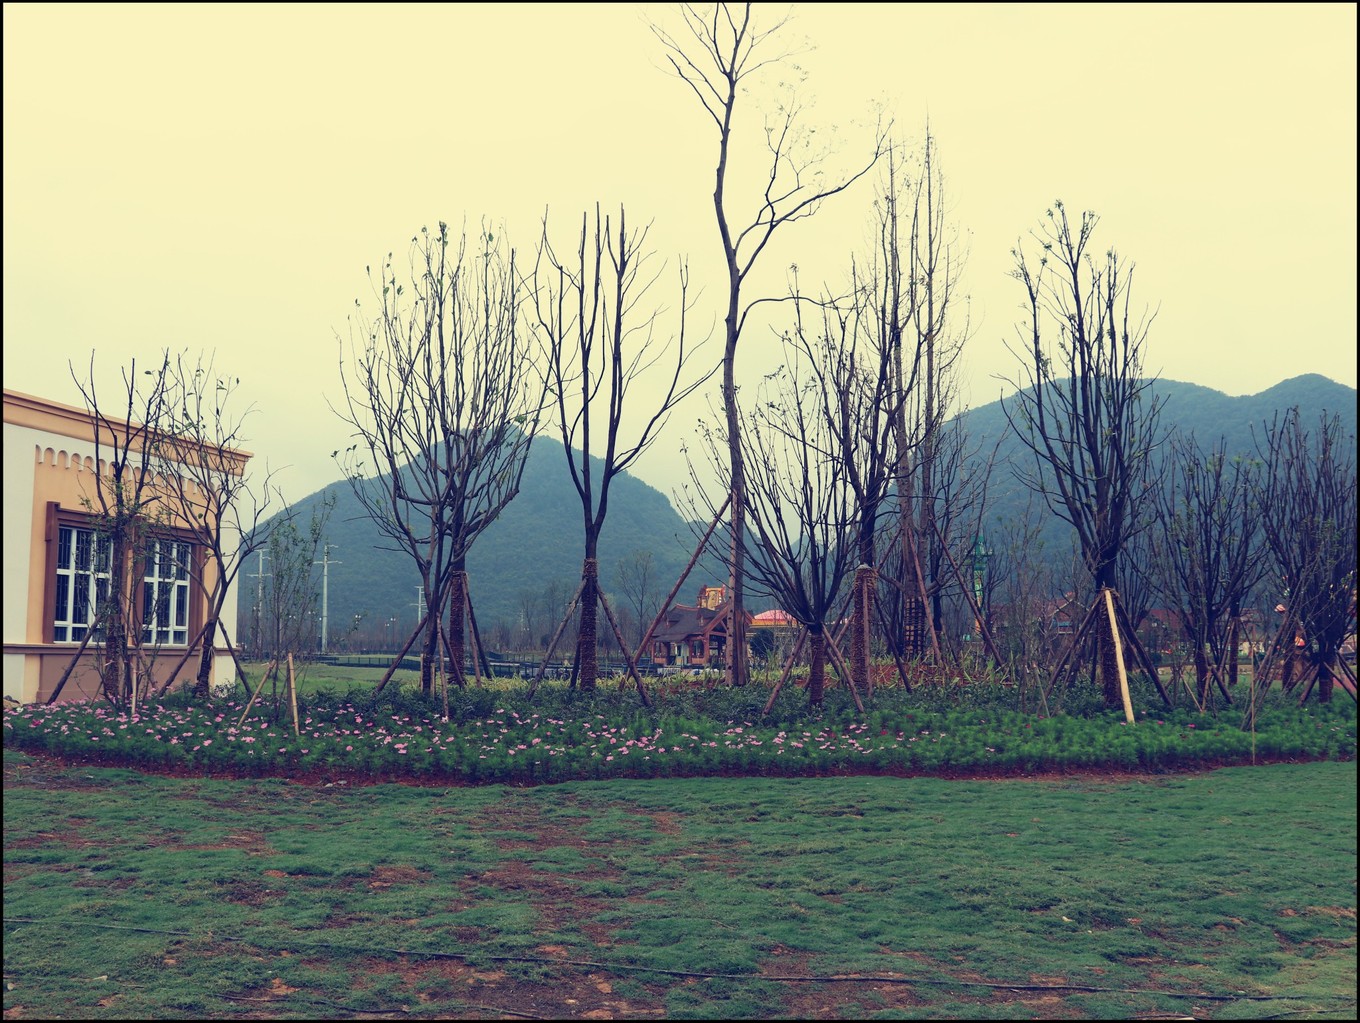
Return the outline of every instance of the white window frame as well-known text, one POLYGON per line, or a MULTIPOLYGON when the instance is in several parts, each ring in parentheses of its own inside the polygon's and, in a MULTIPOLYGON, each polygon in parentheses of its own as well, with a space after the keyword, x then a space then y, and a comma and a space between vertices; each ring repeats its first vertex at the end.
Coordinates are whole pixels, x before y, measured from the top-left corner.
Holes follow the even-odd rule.
POLYGON ((54 643, 77 644, 83 641, 92 626, 96 626, 93 639, 102 640, 103 629, 97 626, 99 615, 108 597, 111 542, 107 535, 101 535, 94 529, 59 523, 52 614, 53 639, 54 643))
POLYGON ((194 555, 194 545, 186 541, 168 537, 152 538, 148 543, 144 561, 142 604, 142 645, 157 647, 185 647, 189 643, 190 593, 190 578, 194 555))

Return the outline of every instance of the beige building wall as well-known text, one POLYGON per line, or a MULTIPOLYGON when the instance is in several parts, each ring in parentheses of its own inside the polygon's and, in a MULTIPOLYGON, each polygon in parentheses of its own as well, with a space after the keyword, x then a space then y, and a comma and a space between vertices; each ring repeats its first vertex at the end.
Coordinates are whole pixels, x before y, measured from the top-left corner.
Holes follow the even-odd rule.
MULTIPOLYGON (((25 703, 47 699, 80 644, 53 642, 49 626, 53 586, 51 579, 57 517, 81 517, 98 509, 99 471, 105 468, 96 455, 110 452, 111 434, 101 437, 103 448, 96 450, 94 425, 87 411, 5 389, 3 411, 4 484, 3 489, 4 534, 3 681, 5 697, 25 703)), ((61 692, 62 699, 90 698, 100 694, 93 642, 61 692)), ((187 647, 162 647, 152 672, 162 682, 180 661, 187 647)), ((215 647, 213 683, 230 681, 234 673, 230 652, 220 639, 215 647)), ((190 586, 189 636, 195 636, 205 620, 203 589, 190 586)), ((218 567, 197 548, 197 573, 207 589, 214 584, 218 567)), ((196 675, 201 648, 195 647, 177 676, 181 682, 196 675)), ((234 640, 236 619, 234 594, 229 594, 221 617, 234 640)), ((249 454, 227 450, 221 454, 244 468, 249 454)), ((185 528, 183 520, 170 516, 167 526, 185 528)))

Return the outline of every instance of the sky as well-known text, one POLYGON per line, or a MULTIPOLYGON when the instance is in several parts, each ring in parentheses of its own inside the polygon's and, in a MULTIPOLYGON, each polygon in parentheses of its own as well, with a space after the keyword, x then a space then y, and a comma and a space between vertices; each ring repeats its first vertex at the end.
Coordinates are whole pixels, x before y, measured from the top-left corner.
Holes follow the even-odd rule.
MULTIPOLYGON (((3 386, 79 406, 70 366, 108 386, 133 359, 145 367, 165 348, 212 354, 218 369, 239 378, 247 448, 295 500, 340 477, 330 453, 350 440, 329 404, 340 401, 339 353, 356 300, 371 297, 365 269, 441 220, 474 234, 485 225, 531 255, 544 218, 567 233, 596 202, 645 224, 661 275, 655 304, 675 311, 674 277, 685 260, 692 276, 689 336, 713 334, 707 357, 718 361, 725 282, 711 201, 717 132, 686 87, 668 71, 651 24, 682 31, 673 5, 78 5, 4 4, 4 251, 3 386)), ((951 220, 968 255, 959 289, 967 295, 971 335, 961 363, 961 400, 974 407, 996 400, 1019 373, 1007 346, 1025 312, 1010 253, 1055 200, 1099 213, 1098 252, 1113 247, 1135 264, 1134 307, 1155 311, 1145 362, 1163 377, 1248 395, 1305 372, 1356 386, 1356 7, 1352 5, 974 5, 796 4, 782 35, 794 56, 754 84, 737 113, 734 159, 759 166, 762 110, 791 81, 831 174, 865 160, 880 111, 907 146, 918 144, 928 120, 948 187, 951 220)), ((794 263, 803 286, 839 280, 868 237, 873 189, 868 177, 827 203, 816 217, 775 234, 748 293, 782 295, 794 263)), ((681 408, 634 472, 670 497, 687 476, 681 451, 715 405, 716 384, 681 408)), ((780 358, 773 323, 742 336, 737 377, 751 382, 780 358)), ((775 22, 789 7, 756 4, 758 23, 775 22)))

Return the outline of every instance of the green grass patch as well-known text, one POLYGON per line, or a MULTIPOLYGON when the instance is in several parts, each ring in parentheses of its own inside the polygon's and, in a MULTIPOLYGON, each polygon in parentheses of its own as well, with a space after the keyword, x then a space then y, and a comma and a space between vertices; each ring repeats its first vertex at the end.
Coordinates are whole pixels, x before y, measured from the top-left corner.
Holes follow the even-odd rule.
POLYGON ((1143 776, 955 781, 918 777, 622 779, 532 787, 424 787, 162 777, 41 759, 5 750, 5 1014, 17 1018, 312 1018, 377 1013, 435 1017, 493 1015, 501 1008, 555 1019, 603 1012, 617 1017, 1112 1018, 1159 1011, 1237 1019, 1287 1013, 1347 1017, 1355 1008, 1356 765, 1332 762, 1143 776))

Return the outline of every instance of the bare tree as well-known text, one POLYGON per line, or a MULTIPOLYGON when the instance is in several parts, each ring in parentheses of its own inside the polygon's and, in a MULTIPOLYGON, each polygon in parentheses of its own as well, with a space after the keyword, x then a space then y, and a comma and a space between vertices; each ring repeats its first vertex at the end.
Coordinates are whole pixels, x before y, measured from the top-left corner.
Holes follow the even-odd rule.
POLYGON ((383 535, 417 564, 426 612, 415 630, 423 633, 421 691, 432 693, 442 610, 448 608, 449 652, 456 680, 461 684, 464 644, 466 558, 472 543, 517 494, 541 407, 541 380, 533 376, 528 340, 519 328, 521 293, 513 254, 484 229, 470 252, 465 236, 453 244, 443 221, 432 238, 426 229, 410 244, 409 268, 399 279, 390 254, 372 280, 377 311, 351 327, 349 367, 340 358, 344 400, 336 414, 354 429, 355 443, 335 455, 356 496, 383 535))
MULTIPOLYGON (((1130 319, 1131 268, 1111 249, 1099 262, 1089 252, 1098 217, 1086 211, 1073 226, 1062 203, 1056 203, 1034 236, 1041 248, 1037 259, 1017 242, 1013 275, 1025 289, 1029 322, 1018 331, 1024 346, 1015 352, 1022 367, 1015 395, 1002 405, 1013 431, 1033 456, 1032 468, 1017 470, 1021 481, 1043 496, 1050 510, 1074 527, 1086 567, 1100 596, 1117 585, 1117 565, 1134 524, 1134 510, 1155 485, 1150 456, 1161 441, 1159 426, 1160 401, 1149 391, 1156 377, 1144 377, 1143 359, 1150 318, 1130 319)), ((1110 707, 1121 702, 1118 638, 1113 628, 1097 632, 1104 697, 1110 707)))
POLYGON ((1175 612, 1192 655, 1200 705, 1210 700, 1212 679, 1217 681, 1226 698, 1226 680, 1218 672, 1218 664, 1225 656, 1236 662, 1236 620, 1265 566, 1259 550, 1256 462, 1228 454, 1224 439, 1205 452, 1191 436, 1172 439, 1171 464, 1166 486, 1154 491, 1156 524, 1147 534, 1152 578, 1157 591, 1175 612))
MULTIPOLYGON (((122 386, 111 401, 103 398, 97 387, 93 353, 86 376, 71 375, 86 404, 93 430, 95 478, 94 493, 84 497, 94 525, 87 542, 84 530, 76 530, 72 553, 78 570, 72 577, 70 640, 103 641, 100 677, 103 694, 112 703, 124 705, 136 700, 136 673, 132 662, 141 593, 135 568, 143 561, 153 530, 167 518, 160 482, 158 450, 164 442, 170 409, 170 354, 165 350, 156 368, 138 373, 135 359, 122 373, 122 386)), ((59 591, 58 601, 65 603, 68 598, 59 591)), ((61 688, 59 684, 49 701, 54 700, 61 688)))
MULTIPOLYGON (((219 374, 211 357, 190 364, 182 354, 169 369, 170 385, 166 423, 171 439, 161 447, 160 471, 171 512, 186 528, 213 567, 213 572, 196 571, 195 578, 204 600, 204 625, 201 635, 202 649, 194 690, 200 698, 208 697, 217 635, 223 610, 242 565, 266 540, 265 514, 278 495, 267 471, 261 481, 252 480, 244 468, 248 457, 237 450, 243 439, 242 428, 253 408, 237 409, 233 401, 240 379, 219 374)), ((182 543, 165 538, 154 538, 148 551, 148 576, 163 577, 182 555, 182 543)), ((144 608, 143 634, 149 638, 169 629, 168 593, 144 608)))
MULTIPOLYGON (((334 503, 334 496, 329 496, 313 507, 304 525, 296 515, 285 516, 272 522, 266 541, 267 555, 272 568, 263 590, 263 616, 266 633, 261 649, 267 648, 275 669, 272 676, 277 687, 278 667, 290 658, 302 659, 315 648, 316 618, 320 597, 314 565, 334 503)), ((282 708, 276 688, 273 706, 276 715, 282 708)))
POLYGON ((635 549, 618 561, 614 581, 627 602, 635 628, 631 641, 635 646, 640 643, 647 625, 659 612, 661 595, 656 586, 656 570, 651 552, 644 549, 635 549))
MULTIPOLYGON (((959 281, 967 253, 950 218, 948 190, 934 139, 927 125, 920 155, 920 170, 914 182, 897 184, 891 177, 882 197, 884 232, 894 248, 883 260, 891 275, 890 296, 894 322, 894 366, 896 386, 902 395, 895 426, 898 488, 899 576, 916 593, 904 600, 903 617, 908 623, 906 653, 918 659, 940 645, 943 598, 949 573, 944 547, 956 538, 951 525, 966 521, 975 501, 958 484, 967 445, 961 418, 945 425, 956 398, 958 361, 971 330, 966 310, 960 311, 959 281), (910 207, 899 212, 905 197, 910 207)), ((960 547, 971 547, 973 536, 962 536, 960 547)))
MULTIPOLYGON (((823 702, 826 660, 831 650, 830 626, 834 624, 844 583, 858 556, 855 498, 844 460, 836 449, 821 403, 817 379, 796 347, 787 348, 786 366, 765 377, 752 408, 742 416, 741 441, 748 468, 750 522, 759 547, 749 563, 752 579, 807 631, 810 658, 809 701, 814 708, 823 702)), ((710 457, 721 475, 725 437, 715 430, 709 433, 710 457)))
POLYGON ((795 328, 786 340, 807 364, 823 422, 821 431, 831 448, 822 454, 840 460, 854 502, 855 542, 857 558, 850 628, 851 670, 858 685, 866 693, 871 691, 871 646, 877 586, 877 536, 894 478, 894 425, 902 392, 894 387, 892 346, 875 302, 876 290, 866 282, 862 287, 855 273, 853 300, 840 307, 830 299, 820 303, 819 322, 808 324, 803 302, 797 303, 795 328))
POLYGON ((1321 700, 1329 700, 1335 680, 1347 677, 1354 697, 1354 679, 1340 658, 1340 647, 1354 631, 1357 576, 1357 505, 1356 438, 1345 433, 1339 415, 1320 413, 1317 428, 1312 432, 1305 428, 1297 406, 1266 423, 1258 448, 1265 465, 1260 481, 1259 520, 1284 596, 1286 621, 1301 632, 1306 698, 1315 684, 1321 700))
POLYGON ((680 6, 685 29, 680 38, 659 27, 652 26, 674 73, 688 86, 716 129, 718 142, 713 202, 728 281, 725 310, 722 396, 731 493, 730 516, 730 608, 727 674, 730 685, 745 685, 749 672, 744 600, 746 487, 735 372, 736 351, 748 316, 757 302, 743 292, 748 278, 776 232, 786 225, 813 215, 827 199, 844 190, 874 166, 883 144, 880 132, 871 158, 858 170, 831 182, 823 175, 818 156, 810 156, 800 127, 801 105, 791 95, 765 120, 765 168, 747 216, 736 213, 728 192, 734 144, 734 121, 746 87, 766 68, 786 61, 791 55, 779 40, 788 18, 781 19, 768 28, 755 27, 751 4, 717 4, 704 9, 687 3, 680 6))
POLYGON ((606 519, 611 483, 651 445, 674 407, 707 380, 713 371, 695 373, 691 366, 695 348, 687 346, 685 331, 688 273, 681 267, 676 332, 663 340, 658 334, 660 311, 642 307, 661 270, 652 275, 644 248, 647 229, 628 232, 624 210, 620 208, 616 225, 596 207, 593 228, 588 214, 583 216, 572 258, 559 259, 550 242, 546 215, 534 275, 533 301, 560 432, 571 478, 581 503, 584 534, 580 627, 578 637, 580 687, 591 692, 597 681, 598 609, 603 594, 599 585, 599 537, 606 519), (637 412, 638 389, 646 386, 644 374, 655 366, 664 374, 659 385, 647 388, 641 427, 629 436, 623 435, 625 414, 637 412), (600 458, 598 480, 591 457, 600 458))

